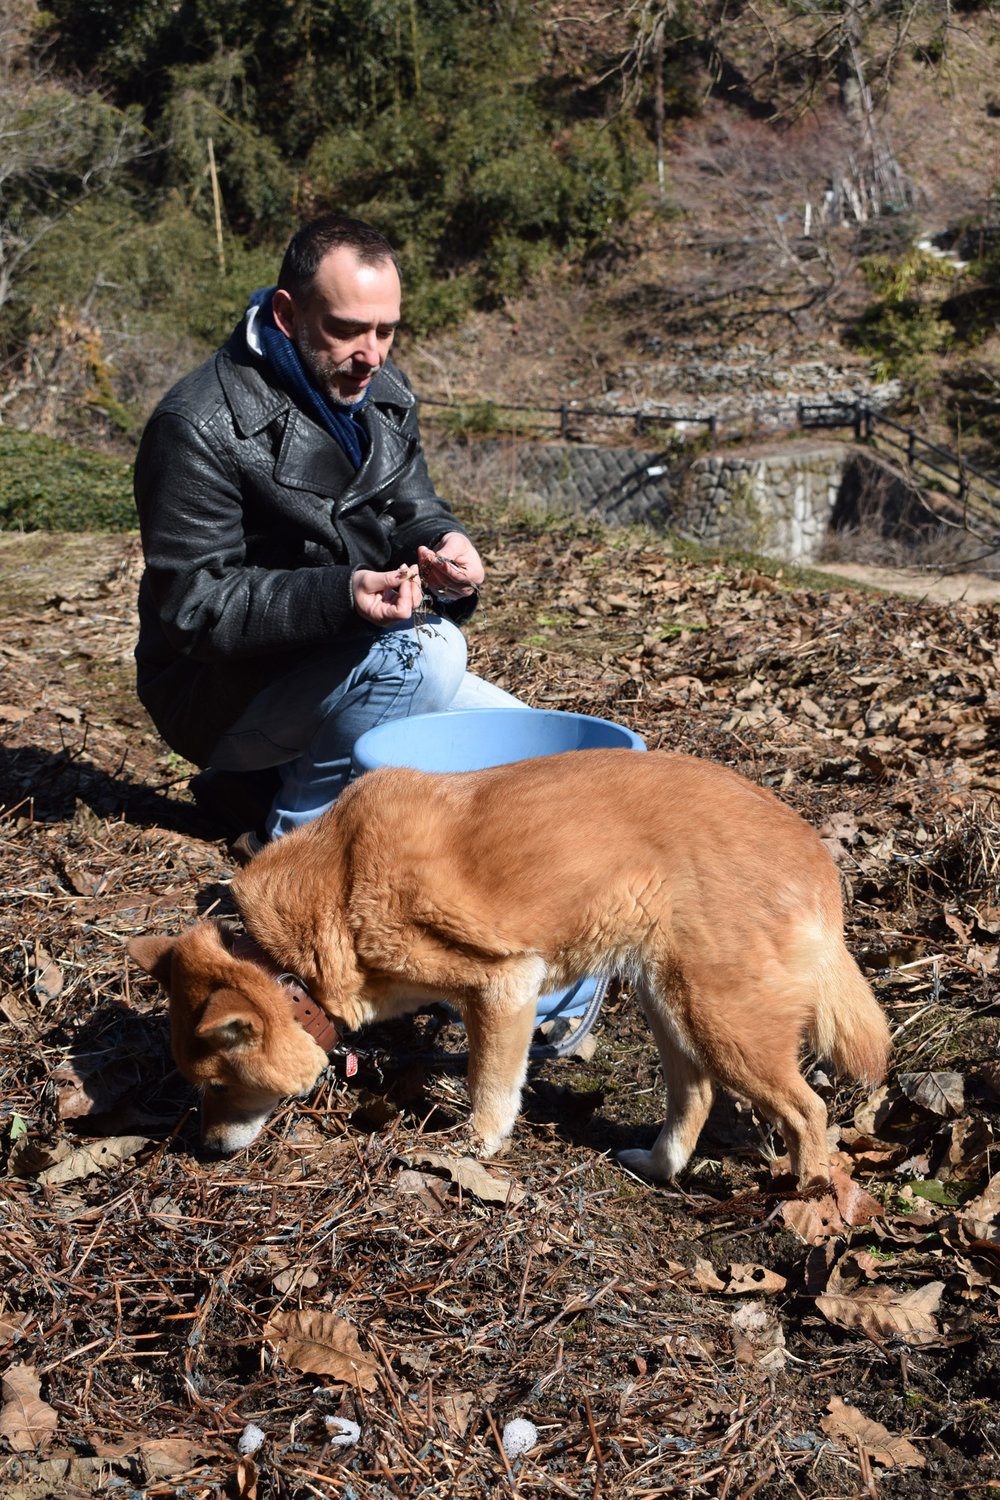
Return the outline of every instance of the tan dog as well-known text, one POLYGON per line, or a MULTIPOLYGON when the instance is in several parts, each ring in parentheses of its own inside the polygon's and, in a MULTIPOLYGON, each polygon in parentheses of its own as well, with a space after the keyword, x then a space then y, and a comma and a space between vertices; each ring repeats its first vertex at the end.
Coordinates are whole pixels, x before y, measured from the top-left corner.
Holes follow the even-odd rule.
POLYGON ((593 973, 619 972, 635 987, 659 1048, 667 1091, 667 1119, 652 1149, 622 1152, 625 1165, 656 1179, 671 1178, 686 1165, 708 1114, 715 1081, 745 1097, 780 1128, 801 1186, 829 1178, 825 1107, 799 1072, 804 1041, 846 1073, 876 1082, 885 1071, 889 1031, 870 988, 844 946, 838 872, 813 829, 769 792, 716 764, 676 754, 588 749, 475 772, 433 775, 389 767, 364 774, 318 821, 268 846, 234 879, 232 890, 247 928, 263 953, 204 921, 176 939, 136 938, 128 950, 169 992, 173 1051, 181 1072, 203 1091, 203 1138, 210 1147, 231 1152, 251 1142, 281 1097, 308 1091, 326 1064, 326 1053, 296 1019, 295 1004, 306 999, 275 980, 280 969, 297 976, 323 1012, 351 1030, 443 998, 459 1008, 468 1034, 471 1124, 487 1156, 511 1134, 518 1113, 538 995, 593 973))

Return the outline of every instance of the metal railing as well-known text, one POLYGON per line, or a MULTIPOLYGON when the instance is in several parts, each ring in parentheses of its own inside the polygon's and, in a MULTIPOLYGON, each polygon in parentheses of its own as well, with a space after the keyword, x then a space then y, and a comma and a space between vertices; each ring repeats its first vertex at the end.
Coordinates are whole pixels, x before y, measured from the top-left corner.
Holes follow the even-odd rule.
MULTIPOLYGON (((490 400, 463 402, 452 402, 417 395, 416 400, 421 407, 430 406, 471 414, 482 411, 535 413, 556 416, 559 420, 553 424, 535 424, 532 431, 550 430, 567 439, 580 419, 597 418, 607 421, 628 421, 637 435, 644 435, 650 423, 658 422, 691 426, 704 426, 712 439, 717 435, 719 422, 716 413, 694 416, 664 408, 648 408, 610 411, 602 408, 567 404, 553 405, 502 403, 490 400)), ((492 431, 483 431, 485 436, 494 435, 492 431)))
MULTIPOLYGON (((914 484, 920 488, 923 474, 933 474, 930 485, 969 516, 975 514, 1000 524, 1000 477, 990 475, 956 454, 920 436, 912 426, 904 426, 863 401, 797 403, 791 422, 804 430, 852 427, 855 440, 882 443, 903 455, 914 484)), ((604 422, 629 422, 637 436, 647 435, 651 423, 704 427, 711 441, 718 437, 722 422, 716 412, 694 416, 665 407, 645 407, 633 410, 608 410, 594 406, 517 404, 488 401, 459 402, 416 396, 420 407, 435 407, 463 413, 470 421, 466 429, 474 433, 476 413, 525 413, 557 418, 556 422, 527 424, 518 435, 524 437, 551 432, 565 440, 576 434, 581 420, 598 419, 604 422)), ((482 436, 502 436, 506 430, 500 425, 478 429, 482 436)))
POLYGON ((838 404, 799 404, 799 425, 804 428, 852 426, 856 441, 873 440, 889 447, 902 455, 907 469, 918 486, 923 475, 929 473, 935 477, 928 482, 967 515, 970 511, 981 515, 984 509, 989 520, 1000 523, 1000 478, 980 469, 961 456, 921 436, 913 427, 902 424, 862 402, 838 404))

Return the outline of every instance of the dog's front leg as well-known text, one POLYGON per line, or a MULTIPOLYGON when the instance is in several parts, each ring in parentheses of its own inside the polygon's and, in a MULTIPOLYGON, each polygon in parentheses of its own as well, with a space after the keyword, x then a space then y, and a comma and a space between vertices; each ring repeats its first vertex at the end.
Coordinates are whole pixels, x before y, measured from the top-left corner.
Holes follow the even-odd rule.
POLYGON ((482 1143, 481 1154, 486 1157, 492 1156, 512 1133, 519 1109, 527 1067, 528 1053, 536 1019, 536 996, 533 991, 516 1010, 510 1003, 499 1010, 492 1006, 468 1008, 464 1019, 469 1042, 468 1085, 472 1108, 471 1125, 482 1143))

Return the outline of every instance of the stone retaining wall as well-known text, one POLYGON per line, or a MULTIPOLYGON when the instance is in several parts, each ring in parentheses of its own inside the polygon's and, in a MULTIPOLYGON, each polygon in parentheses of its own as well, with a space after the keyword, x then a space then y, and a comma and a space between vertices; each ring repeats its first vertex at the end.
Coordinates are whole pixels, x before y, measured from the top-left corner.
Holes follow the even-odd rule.
POLYGON ((432 457, 445 493, 483 490, 508 495, 540 510, 595 516, 612 525, 643 524, 705 546, 749 551, 803 566, 819 561, 830 530, 860 528, 891 540, 895 547, 919 552, 945 521, 960 528, 962 519, 939 496, 933 510, 888 460, 872 448, 845 442, 793 442, 754 452, 735 449, 696 456, 576 443, 566 444, 491 439, 436 449, 432 457))
POLYGON ((709 456, 696 460, 690 467, 685 484, 686 504, 673 525, 680 535, 704 545, 723 545, 800 565, 817 561, 837 507, 847 467, 851 461, 851 450, 845 443, 820 447, 788 449, 767 457, 709 456))
POLYGON ((724 545, 798 563, 816 561, 835 510, 852 449, 845 444, 783 448, 765 456, 715 455, 683 460, 639 450, 588 445, 522 444, 515 451, 493 443, 481 445, 505 453, 504 468, 512 494, 561 512, 597 515, 610 524, 644 523, 707 546, 724 545))

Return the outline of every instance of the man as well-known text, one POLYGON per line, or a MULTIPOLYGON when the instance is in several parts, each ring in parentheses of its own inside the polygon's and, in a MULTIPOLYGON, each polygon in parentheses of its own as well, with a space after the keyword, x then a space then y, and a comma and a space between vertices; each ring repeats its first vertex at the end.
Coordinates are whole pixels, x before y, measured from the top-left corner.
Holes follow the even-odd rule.
POLYGON ((287 247, 277 286, 257 293, 226 346, 163 397, 143 434, 135 466, 135 493, 146 565, 139 592, 138 694, 169 746, 210 772, 194 780, 196 793, 224 814, 267 773, 270 800, 260 829, 248 829, 233 847, 238 858, 320 813, 335 800, 349 776, 351 747, 361 732, 385 720, 450 708, 516 705, 516 699, 465 671, 466 645, 458 626, 472 615, 485 572, 478 552, 427 475, 410 385, 387 358, 400 317, 400 267, 390 244, 368 224, 329 213, 302 227, 287 247), (434 617, 417 622, 426 594, 434 601, 434 617))

